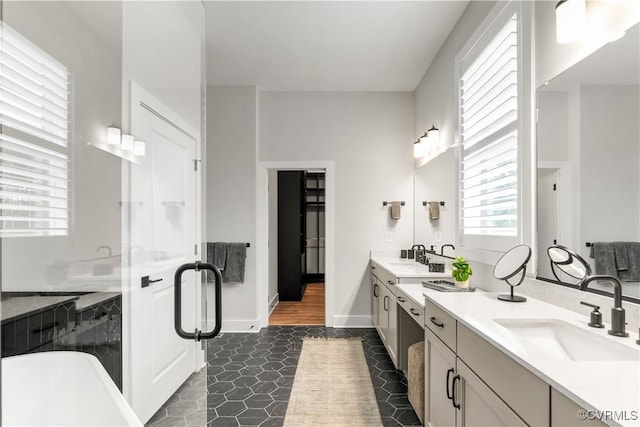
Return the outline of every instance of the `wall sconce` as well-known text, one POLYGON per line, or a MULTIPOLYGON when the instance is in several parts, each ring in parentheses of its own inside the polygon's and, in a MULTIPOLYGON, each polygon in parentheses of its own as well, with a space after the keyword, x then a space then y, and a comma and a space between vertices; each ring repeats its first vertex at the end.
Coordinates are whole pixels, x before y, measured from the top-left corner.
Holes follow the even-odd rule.
POLYGON ((439 144, 439 129, 434 125, 428 130, 414 142, 414 157, 417 158, 422 157, 426 154, 427 150, 433 147, 437 147, 439 144))
POLYGON ((146 146, 145 142, 138 140, 137 139, 134 143, 133 148, 133 154, 139 156, 144 156, 146 153, 146 146))
POLYGON ((567 44, 577 41, 584 34, 586 26, 586 0, 562 0, 557 3, 555 8, 556 16, 556 39, 558 44, 567 44))
POLYGON ((121 149, 127 151, 132 151, 134 147, 134 138, 132 135, 128 135, 124 134, 121 139, 121 149))
POLYGON ((141 157, 146 155, 146 146, 145 142, 138 140, 137 141, 133 135, 126 134, 122 134, 121 129, 113 125, 108 127, 107 126, 106 139, 98 142, 88 142, 87 145, 93 146, 101 150, 109 153, 133 163, 138 163, 141 157))
POLYGON ((106 140, 107 144, 112 145, 119 145, 121 140, 121 130, 118 128, 114 126, 110 126, 108 127, 107 128, 107 136, 106 140))

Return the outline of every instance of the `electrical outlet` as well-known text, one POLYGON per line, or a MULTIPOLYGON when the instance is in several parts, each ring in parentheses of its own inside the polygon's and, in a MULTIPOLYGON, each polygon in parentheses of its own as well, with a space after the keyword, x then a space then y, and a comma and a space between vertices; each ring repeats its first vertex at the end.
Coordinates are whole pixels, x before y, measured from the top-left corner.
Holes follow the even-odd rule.
POLYGON ((386 232, 385 235, 385 241, 386 243, 390 243, 392 242, 393 238, 392 232, 386 232))
POLYGON ((437 243, 443 242, 442 241, 442 236, 441 232, 436 232, 434 237, 434 241, 437 243))

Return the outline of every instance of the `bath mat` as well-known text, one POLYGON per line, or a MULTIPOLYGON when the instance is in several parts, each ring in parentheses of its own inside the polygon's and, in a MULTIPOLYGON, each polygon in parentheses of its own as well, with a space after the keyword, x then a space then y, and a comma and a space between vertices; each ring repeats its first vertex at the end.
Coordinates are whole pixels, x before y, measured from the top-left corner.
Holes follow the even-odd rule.
POLYGON ((329 426, 333 427, 346 426, 362 427, 360 426, 374 427, 383 425, 381 419, 362 344, 361 338, 342 339, 336 338, 305 338, 298 364, 284 422, 284 427, 329 426))

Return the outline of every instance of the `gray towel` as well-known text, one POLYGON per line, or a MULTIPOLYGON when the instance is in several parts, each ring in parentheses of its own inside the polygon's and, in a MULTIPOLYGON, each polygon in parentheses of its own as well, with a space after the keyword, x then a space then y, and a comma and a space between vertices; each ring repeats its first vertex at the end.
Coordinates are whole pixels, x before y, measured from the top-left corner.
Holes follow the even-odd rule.
MULTIPOLYGON (((213 242, 215 243, 207 242, 207 262, 215 265, 222 271, 224 270, 226 262, 226 243, 220 242, 213 242)), ((215 277, 213 273, 207 270, 207 282, 215 282, 215 277)))
POLYGON ((607 275, 617 277, 614 245, 610 242, 594 242, 592 245, 591 255, 595 260, 595 273, 599 275, 607 275))
POLYGON ((618 274, 619 278, 623 281, 637 282, 640 281, 640 242, 626 242, 627 253, 628 257, 628 266, 627 270, 621 271, 618 274))
POLYGON ((628 266, 629 262, 628 255, 627 242, 613 242, 616 265, 616 270, 619 272, 628 270, 628 266))
POLYGON ((226 261, 225 268, 222 274, 224 283, 244 283, 244 279, 246 254, 246 243, 226 243, 226 261))

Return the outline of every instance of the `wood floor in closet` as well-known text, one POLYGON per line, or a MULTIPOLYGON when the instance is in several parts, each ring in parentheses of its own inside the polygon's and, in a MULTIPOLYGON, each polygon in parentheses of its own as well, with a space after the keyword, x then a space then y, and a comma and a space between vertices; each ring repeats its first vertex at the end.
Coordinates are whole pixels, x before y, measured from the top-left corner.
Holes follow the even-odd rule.
POLYGON ((302 301, 281 301, 276 307, 270 317, 269 322, 270 325, 325 325, 325 288, 323 283, 309 283, 306 288, 302 301))

